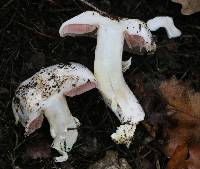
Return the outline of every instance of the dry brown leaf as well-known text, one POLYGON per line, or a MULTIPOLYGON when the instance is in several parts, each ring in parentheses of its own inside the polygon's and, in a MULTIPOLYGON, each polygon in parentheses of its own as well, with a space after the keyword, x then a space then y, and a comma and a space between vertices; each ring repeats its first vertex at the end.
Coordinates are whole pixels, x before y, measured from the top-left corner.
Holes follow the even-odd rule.
POLYGON ((200 169, 200 144, 192 144, 189 149, 189 158, 190 159, 186 160, 186 163, 188 167, 188 169, 198 169, 196 168, 200 169))
POLYGON ((200 155, 200 98, 200 93, 196 93, 187 86, 182 82, 177 80, 175 77, 170 80, 168 80, 161 83, 159 88, 163 96, 168 103, 168 107, 167 105, 169 121, 172 127, 164 127, 164 134, 168 141, 166 145, 164 146, 163 150, 166 155, 173 158, 170 161, 170 163, 177 163, 173 160, 175 160, 174 155, 179 146, 183 145, 187 145, 189 148, 189 157, 186 164, 189 169, 189 164, 193 164, 192 169, 199 169, 200 157, 194 154, 200 155), (192 150, 193 145, 199 146, 199 148, 195 152, 193 148, 192 150), (197 159, 198 157, 198 161, 196 161, 197 159))
POLYGON ((182 5, 181 13, 184 15, 190 15, 192 14, 200 11, 200 0, 172 0, 172 2, 178 3, 182 5))
POLYGON ((186 166, 186 161, 188 154, 188 148, 186 144, 181 144, 183 145, 179 145, 176 149, 172 157, 169 161, 167 165, 167 169, 187 169, 186 166))
POLYGON ((172 114, 174 116, 173 118, 178 120, 179 126, 182 122, 184 126, 186 123, 190 123, 188 124, 199 122, 198 120, 200 120, 200 93, 196 93, 188 88, 188 87, 181 82, 177 80, 174 78, 170 79, 172 80, 165 81, 160 84, 160 87, 159 87, 162 94, 167 101, 169 106, 168 107, 170 114, 172 114))

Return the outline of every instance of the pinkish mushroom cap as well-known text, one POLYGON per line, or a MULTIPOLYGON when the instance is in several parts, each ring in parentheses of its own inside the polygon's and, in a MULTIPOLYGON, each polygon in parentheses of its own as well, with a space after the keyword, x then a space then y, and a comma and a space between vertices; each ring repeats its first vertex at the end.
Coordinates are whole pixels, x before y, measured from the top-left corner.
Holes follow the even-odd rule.
POLYGON ((140 53, 142 48, 143 49, 153 52, 156 48, 155 43, 151 40, 153 40, 150 30, 148 28, 145 23, 137 19, 129 19, 125 18, 115 19, 102 16, 98 13, 93 11, 87 11, 63 23, 59 31, 61 37, 81 35, 90 33, 95 32, 100 28, 103 27, 113 27, 113 29, 117 29, 122 31, 123 33, 124 31, 124 37, 128 47, 134 50, 139 48, 140 50, 136 53, 140 53))

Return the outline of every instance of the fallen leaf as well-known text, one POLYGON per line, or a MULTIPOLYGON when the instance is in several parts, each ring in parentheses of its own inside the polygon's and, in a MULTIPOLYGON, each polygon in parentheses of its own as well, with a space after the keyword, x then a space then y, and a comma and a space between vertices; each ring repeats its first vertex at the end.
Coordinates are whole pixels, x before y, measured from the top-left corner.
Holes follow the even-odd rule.
POLYGON ((188 149, 186 144, 181 144, 183 145, 179 145, 176 149, 173 155, 169 161, 167 165, 167 169, 187 169, 186 166, 186 161, 188 154, 188 149))
POLYGON ((118 153, 114 151, 107 151, 105 157, 89 167, 88 169, 132 169, 131 167, 126 160, 127 159, 121 158, 119 160, 118 153))
POLYGON ((188 168, 189 169, 197 169, 197 168, 199 169, 200 167, 200 144, 192 144, 189 149, 189 159, 187 160, 186 161, 188 168))
POLYGON ((171 123, 171 127, 167 126, 167 127, 163 126, 163 132, 168 143, 164 146, 163 150, 166 155, 171 158, 170 163, 178 165, 180 169, 182 163, 177 163, 175 157, 180 154, 184 152, 184 147, 182 151, 179 146, 187 145, 189 150, 189 156, 187 160, 185 160, 186 165, 187 169, 199 169, 200 157, 194 154, 200 155, 200 97, 200 93, 196 92, 190 89, 187 85, 182 82, 177 80, 176 78, 172 78, 172 79, 162 82, 159 87, 161 93, 168 103, 167 108, 167 112, 169 123, 171 123), (199 149, 194 150, 193 147, 195 144, 199 149), (192 167, 189 167, 189 164, 192 165, 192 167))
POLYGON ((50 158, 52 157, 51 150, 51 146, 49 142, 50 141, 45 138, 37 138, 39 139, 35 139, 34 142, 32 142, 28 143, 25 147, 25 150, 23 154, 22 155, 22 159, 26 161, 29 160, 45 159, 50 158))
POLYGON ((178 3, 182 5, 181 13, 184 15, 190 15, 192 14, 200 11, 200 0, 172 0, 172 2, 178 3))

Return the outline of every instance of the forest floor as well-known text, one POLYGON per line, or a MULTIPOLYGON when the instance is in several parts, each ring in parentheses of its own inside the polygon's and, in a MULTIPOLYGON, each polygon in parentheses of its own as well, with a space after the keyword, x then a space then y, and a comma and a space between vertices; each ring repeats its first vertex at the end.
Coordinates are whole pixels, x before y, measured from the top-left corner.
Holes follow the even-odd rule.
POLYGON ((168 39, 166 32, 163 28, 154 33, 157 37, 157 51, 152 55, 145 55, 141 56, 126 52, 123 53, 123 59, 125 60, 132 56, 132 64, 130 68, 124 75, 126 81, 141 103, 146 113, 146 123, 138 125, 134 140, 129 149, 124 146, 114 144, 109 136, 116 130, 120 123, 112 111, 106 106, 99 92, 95 89, 80 96, 72 98, 67 98, 70 109, 81 122, 78 140, 69 154, 69 159, 67 162, 60 164, 54 162, 52 157, 58 154, 49 147, 53 139, 50 136, 48 122, 45 120, 41 129, 28 137, 23 137, 24 128, 20 125, 15 125, 15 122, 11 106, 12 98, 17 87, 20 83, 31 76, 43 67, 59 63, 66 63, 70 61, 78 62, 86 66, 93 71, 94 55, 96 40, 88 37, 74 37, 60 38, 58 32, 59 28, 63 22, 70 18, 79 14, 84 11, 93 9, 77 0, 1 0, 0 3, 0 168, 5 169, 37 169, 46 168, 85 169, 92 164, 103 157, 107 150, 114 150, 118 152, 120 157, 125 158, 134 169, 165 169, 168 159, 161 150, 165 141, 162 131, 162 125, 159 124, 154 137, 147 127, 150 121, 156 121, 154 114, 160 114, 164 119, 165 113, 165 102, 158 90, 159 83, 174 76, 178 79, 188 83, 195 91, 200 91, 200 14, 194 14, 189 16, 185 16, 180 13, 180 5, 173 3, 168 0, 154 0, 150 1, 146 0, 91 0, 90 3, 102 10, 110 14, 121 17, 136 18, 146 21, 157 16, 170 16, 174 18, 175 25, 182 31, 182 36, 175 39, 168 39), (35 153, 39 153, 40 159, 34 159, 35 153))

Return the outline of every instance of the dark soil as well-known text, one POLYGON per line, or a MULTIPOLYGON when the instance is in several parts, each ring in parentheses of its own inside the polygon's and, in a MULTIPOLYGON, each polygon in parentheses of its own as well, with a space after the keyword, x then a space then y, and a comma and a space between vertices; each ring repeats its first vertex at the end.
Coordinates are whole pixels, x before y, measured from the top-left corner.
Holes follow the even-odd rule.
MULTIPOLYGON (((129 149, 123 146, 115 145, 111 140, 110 136, 119 124, 118 120, 104 103, 102 98, 96 89, 74 98, 67 98, 71 110, 74 114, 82 123, 79 133, 79 138, 73 149, 69 154, 70 156, 68 162, 61 164, 54 163, 52 157, 57 154, 52 150, 49 156, 49 146, 44 146, 42 150, 48 155, 42 155, 45 159, 34 160, 28 148, 32 146, 43 146, 40 144, 34 144, 34 142, 43 142, 48 145, 53 141, 50 136, 48 123, 45 120, 43 127, 29 137, 25 138, 23 134, 24 128, 20 125, 15 126, 11 105, 11 101, 17 86, 23 81, 35 73, 43 67, 59 63, 66 63, 70 61, 78 62, 93 70, 94 53, 96 40, 88 37, 64 38, 60 38, 58 32, 60 25, 66 20, 91 8, 77 0, 1 0, 0 3, 0 168, 6 169, 13 168, 31 169, 50 168, 66 168, 85 169, 90 165, 105 155, 105 151, 112 149, 118 151, 121 157, 125 157, 134 169, 164 169, 166 165, 167 159, 161 151, 161 148, 164 141, 161 134, 158 129, 156 137, 151 137, 150 134, 142 124, 138 126, 134 142, 129 149)), ((157 37, 157 41, 158 49, 154 55, 145 55, 141 56, 130 53, 124 52, 124 59, 133 57, 132 66, 124 75, 129 85, 144 107, 147 114, 147 119, 157 123, 156 117, 152 116, 153 112, 160 117, 164 111, 164 105, 157 89, 157 84, 162 80, 175 76, 179 79, 186 81, 196 90, 200 90, 200 14, 196 14, 189 16, 184 16, 180 14, 180 5, 173 3, 168 0, 100 0, 90 0, 92 4, 104 11, 115 16, 137 18, 146 21, 156 16, 167 15, 173 17, 176 25, 182 32, 182 37, 169 40, 164 30, 162 29, 154 33, 157 37), (142 87, 145 91, 141 92, 142 87)))

